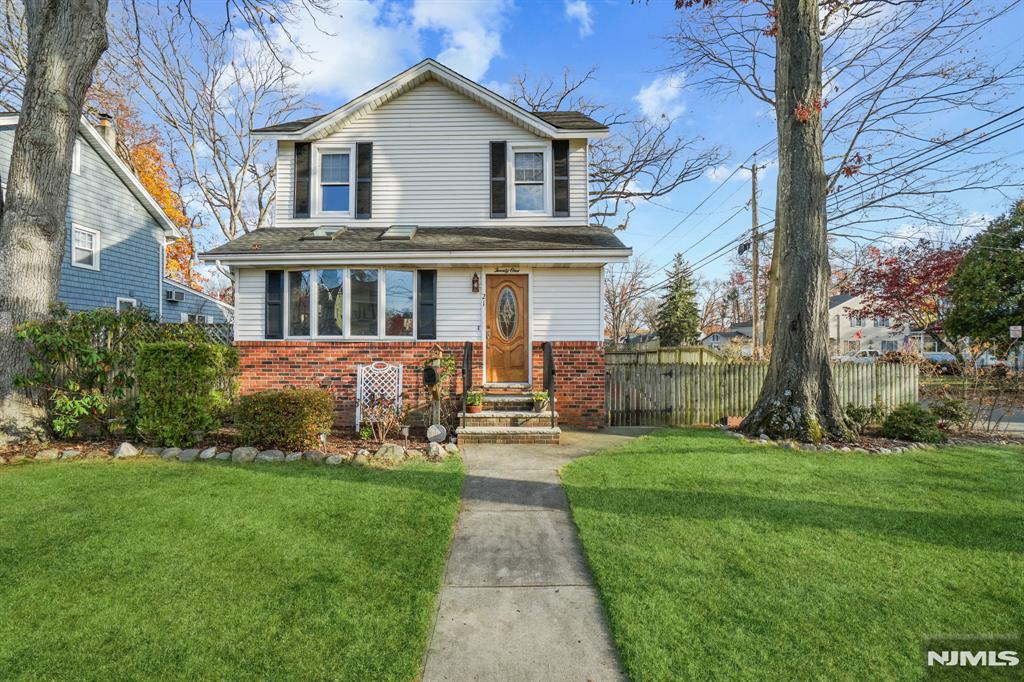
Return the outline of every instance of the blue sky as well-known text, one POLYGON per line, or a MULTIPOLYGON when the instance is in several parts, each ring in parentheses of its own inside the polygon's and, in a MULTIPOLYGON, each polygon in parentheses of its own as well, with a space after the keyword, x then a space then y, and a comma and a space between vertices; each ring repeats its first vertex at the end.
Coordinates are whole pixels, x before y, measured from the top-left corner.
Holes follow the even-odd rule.
MULTIPOLYGON (((671 33, 680 17, 670 0, 652 0, 648 3, 615 2, 608 0, 412 0, 408 2, 374 2, 343 0, 338 4, 341 16, 320 20, 324 32, 301 30, 310 56, 296 55, 313 100, 327 111, 426 57, 434 57, 467 76, 500 91, 514 77, 525 72, 532 77, 558 77, 566 66, 577 74, 597 66, 597 77, 585 92, 590 99, 629 111, 665 112, 675 117, 674 131, 683 136, 703 136, 709 144, 719 145, 731 156, 715 178, 705 177, 682 186, 669 196, 638 208, 621 239, 657 266, 667 264, 677 250, 693 263, 750 228, 750 214, 745 209, 694 248, 694 242, 746 204, 750 197, 749 180, 740 174, 725 184, 719 180, 759 146, 774 138, 774 119, 749 97, 720 98, 695 88, 678 88, 679 79, 671 80, 663 69, 672 63, 672 52, 662 37, 671 33), (664 237, 695 206, 717 187, 718 191, 706 205, 664 237)), ((1012 21, 1004 21, 978 41, 981 52, 997 59, 1006 54, 1018 60, 1024 55, 1024 39, 1016 27, 1024 25, 1024 11, 1016 10, 1012 21)), ((958 197, 964 213, 976 220, 1003 212, 1009 201, 996 191, 977 191, 958 197)), ((774 202, 775 175, 770 167, 762 172, 762 221, 770 217, 774 202)), ((958 129, 986 119, 977 113, 935 121, 938 126, 958 129)), ((1024 150, 1024 133, 1017 131, 992 144, 994 150, 1024 150)), ((700 271, 705 276, 721 277, 729 270, 728 258, 721 258, 700 271)), ((1002 110, 1024 104, 1019 93, 1002 110)))

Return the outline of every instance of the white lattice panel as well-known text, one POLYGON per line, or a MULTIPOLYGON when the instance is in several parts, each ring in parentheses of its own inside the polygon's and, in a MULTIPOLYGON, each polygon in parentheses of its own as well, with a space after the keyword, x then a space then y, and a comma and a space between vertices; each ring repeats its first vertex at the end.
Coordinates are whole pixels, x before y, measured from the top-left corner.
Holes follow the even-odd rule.
POLYGON ((402 366, 381 362, 376 362, 370 365, 360 365, 357 369, 356 407, 355 426, 357 430, 362 426, 364 410, 375 401, 381 398, 387 398, 394 402, 396 409, 401 409, 402 366))

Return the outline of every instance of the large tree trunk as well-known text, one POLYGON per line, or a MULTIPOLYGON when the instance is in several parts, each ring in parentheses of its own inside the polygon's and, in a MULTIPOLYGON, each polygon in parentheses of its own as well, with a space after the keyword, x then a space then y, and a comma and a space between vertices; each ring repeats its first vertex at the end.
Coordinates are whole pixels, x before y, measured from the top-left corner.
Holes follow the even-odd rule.
POLYGON ((844 439, 850 435, 834 388, 830 361, 827 326, 829 281, 825 204, 826 178, 823 165, 821 117, 820 113, 822 50, 819 29, 818 1, 814 0, 777 0, 778 26, 776 65, 776 110, 779 156, 776 220, 779 227, 774 248, 780 249, 781 279, 768 373, 757 402, 739 428, 749 434, 767 433, 770 437, 817 441, 826 435, 844 439))
POLYGON ((106 20, 107 0, 30 0, 25 4, 28 33, 27 70, 21 111, 13 145, 4 213, 0 218, 0 443, 40 434, 40 410, 27 395, 13 387, 14 379, 27 369, 26 350, 12 335, 17 324, 46 316, 56 298, 66 235, 66 214, 73 147, 86 91, 91 83, 96 64, 107 47, 106 20))

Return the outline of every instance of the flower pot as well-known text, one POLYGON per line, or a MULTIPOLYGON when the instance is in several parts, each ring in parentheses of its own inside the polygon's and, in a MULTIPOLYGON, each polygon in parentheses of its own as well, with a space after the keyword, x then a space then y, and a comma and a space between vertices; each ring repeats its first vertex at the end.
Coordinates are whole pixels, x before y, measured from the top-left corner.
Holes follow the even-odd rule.
POLYGON ((544 412, 548 411, 549 407, 549 400, 534 400, 533 408, 535 412, 544 412))
POLYGON ((466 408, 467 413, 474 414, 482 412, 483 408, 483 404, 478 404, 474 405, 467 405, 466 408))

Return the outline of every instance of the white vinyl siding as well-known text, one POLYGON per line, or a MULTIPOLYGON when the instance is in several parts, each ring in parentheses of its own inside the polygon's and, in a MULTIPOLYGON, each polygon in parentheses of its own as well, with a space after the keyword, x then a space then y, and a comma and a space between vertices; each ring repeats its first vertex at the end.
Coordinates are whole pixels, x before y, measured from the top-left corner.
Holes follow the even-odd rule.
POLYGON ((563 341, 578 340, 601 341, 601 269, 548 268, 544 269, 534 269, 532 285, 532 319, 533 341, 563 341))
POLYGON ((264 304, 266 284, 264 270, 260 269, 240 269, 237 273, 237 287, 235 307, 235 335, 237 340, 262 340, 264 336, 264 304))
POLYGON ((292 219, 293 142, 281 142, 278 147, 276 225, 281 227, 308 225, 337 224, 386 227, 392 224, 416 224, 422 226, 505 226, 517 224, 587 224, 587 140, 570 140, 570 216, 555 218, 550 215, 528 215, 491 220, 489 193, 489 141, 506 141, 511 145, 550 145, 550 140, 535 136, 510 121, 436 81, 428 81, 379 108, 353 120, 337 132, 317 141, 318 146, 352 147, 357 142, 373 142, 373 219, 361 220, 336 216, 292 219))
MULTIPOLYGON (((482 308, 482 294, 472 292, 472 279, 474 274, 480 274, 480 269, 439 269, 437 279, 437 341, 481 340, 482 308)), ((484 282, 481 278, 481 290, 484 282)))

